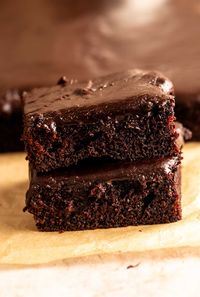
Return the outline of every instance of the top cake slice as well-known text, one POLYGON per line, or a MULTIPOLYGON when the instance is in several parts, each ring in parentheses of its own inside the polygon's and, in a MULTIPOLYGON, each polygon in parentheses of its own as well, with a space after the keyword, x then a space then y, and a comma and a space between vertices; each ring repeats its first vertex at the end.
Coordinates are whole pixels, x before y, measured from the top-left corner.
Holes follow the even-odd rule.
POLYGON ((177 134, 175 129, 173 85, 166 77, 155 71, 144 71, 136 69, 103 77, 93 81, 83 82, 61 79, 56 86, 36 89, 25 95, 24 136, 27 158, 34 169, 39 172, 43 172, 76 164, 81 160, 95 158, 107 158, 115 160, 123 160, 132 161, 158 158, 166 156, 174 156, 180 153, 176 143, 177 134))

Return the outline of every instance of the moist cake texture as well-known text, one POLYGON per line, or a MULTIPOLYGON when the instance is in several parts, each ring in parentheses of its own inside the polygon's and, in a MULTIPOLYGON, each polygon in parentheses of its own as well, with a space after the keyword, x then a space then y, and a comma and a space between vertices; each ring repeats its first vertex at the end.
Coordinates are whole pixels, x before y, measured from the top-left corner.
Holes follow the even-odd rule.
POLYGON ((142 224, 157 224, 174 222, 181 219, 181 184, 180 159, 176 157, 162 159, 131 163, 122 162, 112 163, 102 161, 95 163, 83 162, 79 167, 55 171, 47 174, 38 174, 35 170, 31 170, 30 186, 26 196, 26 210, 33 214, 38 229, 42 231, 69 231, 102 228, 111 228, 142 224))
POLYGON ((170 80, 159 73, 154 71, 130 70, 125 72, 109 75, 93 81, 81 82, 74 80, 61 80, 57 86, 46 88, 35 89, 25 97, 24 138, 27 154, 27 158, 34 169, 39 172, 47 172, 51 170, 76 164, 80 161, 89 158, 106 158, 117 160, 134 161, 174 156, 180 154, 176 142, 177 134, 175 128, 173 85, 170 80))

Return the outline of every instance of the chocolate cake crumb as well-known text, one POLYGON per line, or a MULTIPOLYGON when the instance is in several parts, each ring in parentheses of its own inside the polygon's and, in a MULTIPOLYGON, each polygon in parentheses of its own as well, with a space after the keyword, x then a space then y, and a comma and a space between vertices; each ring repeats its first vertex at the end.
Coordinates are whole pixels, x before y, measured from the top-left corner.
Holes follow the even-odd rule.
POLYGON ((57 84, 60 85, 65 86, 68 82, 68 81, 65 76, 63 76, 58 80, 57 84))
POLYGON ((78 96, 82 96, 87 95, 90 93, 90 89, 84 88, 78 88, 74 90, 74 94, 78 96))
POLYGON ((139 266, 141 264, 139 263, 138 263, 134 265, 129 265, 128 264, 127 269, 135 268, 139 266))

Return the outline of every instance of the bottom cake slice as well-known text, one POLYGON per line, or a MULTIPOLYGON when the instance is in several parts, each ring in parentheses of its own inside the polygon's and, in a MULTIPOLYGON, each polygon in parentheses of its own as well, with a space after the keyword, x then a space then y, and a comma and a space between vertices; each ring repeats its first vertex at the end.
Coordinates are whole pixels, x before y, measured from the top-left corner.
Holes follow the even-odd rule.
POLYGON ((30 186, 26 198, 26 210, 33 214, 38 229, 42 231, 51 231, 80 230, 102 228, 109 228, 143 224, 156 224, 174 222, 181 219, 181 208, 180 157, 136 163, 109 163, 107 162, 94 164, 94 160, 83 163, 76 169, 61 170, 42 175, 38 175, 35 171, 31 171, 31 175, 30 186))

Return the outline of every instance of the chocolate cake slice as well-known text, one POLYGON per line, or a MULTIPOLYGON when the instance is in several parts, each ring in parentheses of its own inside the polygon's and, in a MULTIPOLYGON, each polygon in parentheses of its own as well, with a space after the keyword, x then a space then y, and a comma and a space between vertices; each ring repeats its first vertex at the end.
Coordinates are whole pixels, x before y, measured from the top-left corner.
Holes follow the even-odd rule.
POLYGON ((82 83, 75 80, 60 79, 59 85, 48 88, 41 88, 33 90, 25 98, 24 137, 28 160, 33 168, 38 172, 46 172, 51 170, 76 164, 80 161, 89 158, 108 158, 114 160, 134 161, 174 156, 180 153, 176 144, 177 135, 174 122, 174 99, 172 82, 157 72, 137 70, 130 70, 125 72, 109 75, 96 80, 82 83))
POLYGON ((42 231, 64 231, 120 227, 142 224, 157 224, 174 222, 181 219, 181 205, 180 162, 178 157, 132 163, 121 162, 113 163, 98 161, 96 164, 83 161, 76 169, 73 168, 55 171, 47 174, 39 174, 34 170, 31 171, 30 189, 27 192, 26 205, 26 209, 33 214, 38 229, 42 231))

